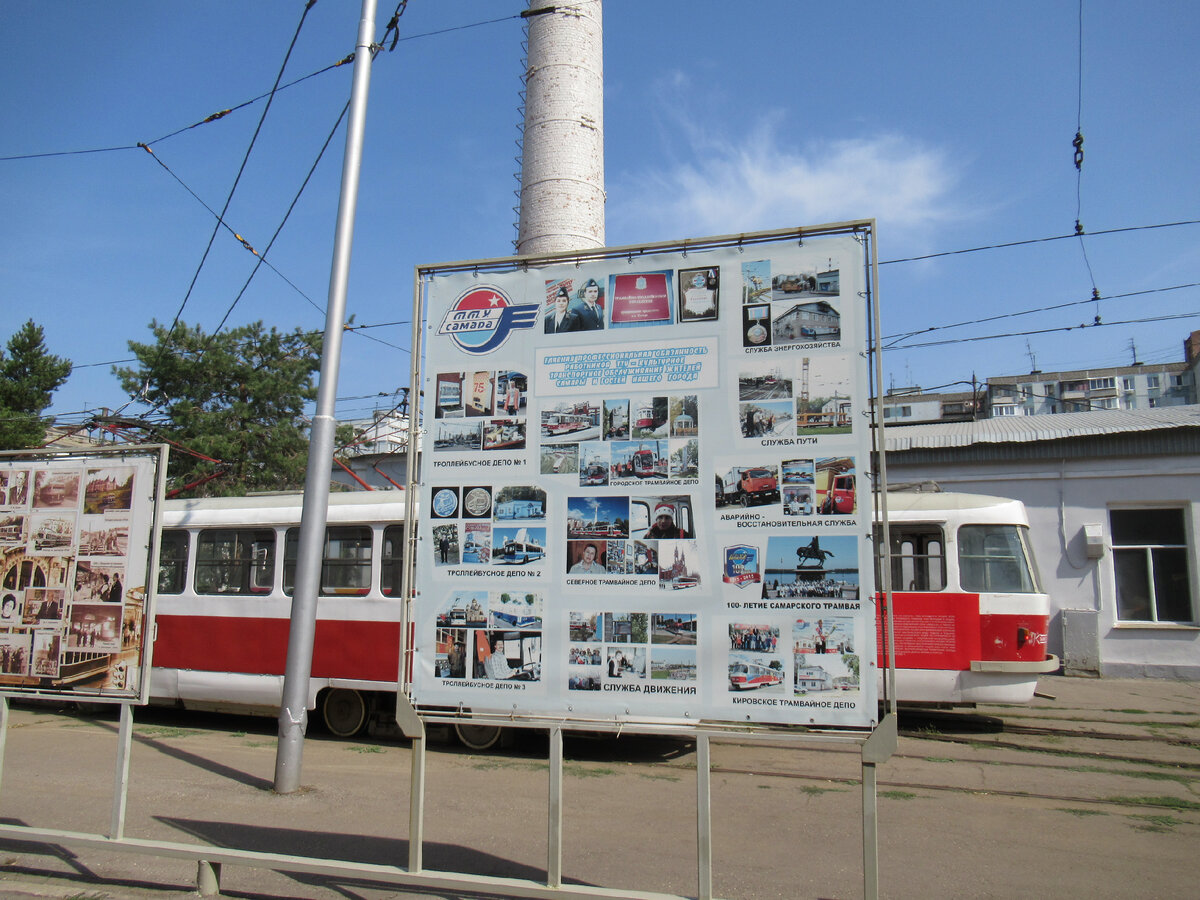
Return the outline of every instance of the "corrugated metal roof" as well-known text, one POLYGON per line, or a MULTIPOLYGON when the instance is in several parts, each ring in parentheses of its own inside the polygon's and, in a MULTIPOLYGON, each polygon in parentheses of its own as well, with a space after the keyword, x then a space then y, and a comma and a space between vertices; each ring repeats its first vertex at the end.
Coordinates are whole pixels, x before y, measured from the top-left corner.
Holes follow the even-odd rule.
POLYGON ((1182 405, 1143 410, 1095 411, 1049 415, 1000 417, 968 422, 940 423, 886 427, 884 431, 887 452, 923 449, 963 447, 981 444, 1026 443, 1053 441, 1074 438, 1195 427, 1200 427, 1200 405, 1182 405))

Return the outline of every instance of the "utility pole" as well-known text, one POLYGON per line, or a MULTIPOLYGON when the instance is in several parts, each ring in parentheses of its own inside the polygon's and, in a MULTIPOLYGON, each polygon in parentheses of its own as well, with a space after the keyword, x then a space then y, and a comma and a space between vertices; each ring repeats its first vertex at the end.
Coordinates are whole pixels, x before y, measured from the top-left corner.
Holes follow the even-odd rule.
POLYGON ((375 28, 376 0, 362 0, 353 72, 353 81, 329 289, 317 404, 311 430, 283 692, 280 712, 274 790, 284 795, 299 789, 304 737, 307 727, 307 704, 315 631, 318 587, 322 565, 335 427, 335 404, 358 189, 375 28))

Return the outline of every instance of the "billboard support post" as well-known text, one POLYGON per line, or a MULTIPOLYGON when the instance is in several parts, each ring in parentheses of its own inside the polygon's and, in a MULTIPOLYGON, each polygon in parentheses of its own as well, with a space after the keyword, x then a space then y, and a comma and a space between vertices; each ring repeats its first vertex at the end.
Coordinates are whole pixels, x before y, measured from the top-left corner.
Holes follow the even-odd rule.
POLYGON ((132 705, 128 703, 121 703, 113 805, 110 829, 110 836, 114 839, 120 839, 123 835, 127 805, 133 723, 132 705))

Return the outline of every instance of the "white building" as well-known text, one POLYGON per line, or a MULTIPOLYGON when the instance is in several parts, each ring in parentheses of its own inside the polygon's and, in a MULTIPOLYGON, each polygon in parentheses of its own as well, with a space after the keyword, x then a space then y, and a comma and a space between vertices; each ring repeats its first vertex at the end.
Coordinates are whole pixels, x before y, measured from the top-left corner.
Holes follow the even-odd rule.
POLYGON ((1188 405, 1130 411, 1071 413, 1049 416, 1000 418, 960 423, 917 425, 885 431, 889 482, 935 481, 944 490, 988 494, 1021 500, 1026 506, 1044 589, 1051 596, 1049 651, 1062 657, 1067 673, 1200 679, 1200 436, 1200 405, 1188 405))
POLYGON ((1107 410, 1137 410, 1195 403, 1197 399, 1193 379, 1185 362, 1056 372, 1033 372, 1029 374, 991 377, 987 378, 988 404, 991 417, 1015 416, 1107 410))

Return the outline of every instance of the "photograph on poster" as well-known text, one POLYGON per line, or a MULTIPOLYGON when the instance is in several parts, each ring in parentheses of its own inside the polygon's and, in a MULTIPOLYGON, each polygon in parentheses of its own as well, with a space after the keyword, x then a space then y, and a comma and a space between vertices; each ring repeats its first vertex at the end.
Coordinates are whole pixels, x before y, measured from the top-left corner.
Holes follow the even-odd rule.
POLYGON ((643 540, 634 540, 632 544, 631 558, 632 568, 631 574, 638 575, 658 575, 658 542, 654 540, 647 541, 643 540))
POLYGON ((849 434, 852 430, 854 402, 852 396, 852 379, 850 361, 846 356, 839 354, 802 358, 803 385, 807 388, 807 400, 802 393, 796 400, 796 434, 821 436, 849 434))
POLYGON ((697 641, 697 629, 698 615, 694 613, 653 613, 651 617, 651 642, 655 644, 682 644, 695 645, 697 641))
POLYGON ((9 513, 2 513, 0 517, 0 546, 11 546, 24 545, 28 538, 28 518, 25 514, 9 513))
POLYGON ((508 681, 541 681, 542 636, 540 632, 509 630, 481 630, 473 630, 474 654, 472 660, 472 677, 477 680, 508 681))
POLYGON ((494 415, 494 380, 493 373, 489 371, 476 371, 465 373, 467 390, 466 401, 466 416, 471 417, 489 417, 494 415))
POLYGON ((600 407, 593 402, 585 399, 577 400, 562 400, 542 410, 541 415, 540 435, 543 444, 566 442, 597 441, 601 439, 600 418, 600 407))
POLYGON ((26 676, 30 674, 31 656, 31 634, 26 630, 13 633, 0 633, 0 675, 17 676, 26 676))
POLYGON ((764 359, 754 359, 743 363, 739 370, 738 381, 738 401, 790 400, 793 395, 793 379, 790 359, 783 363, 772 356, 764 359))
POLYGON ((797 619, 792 627, 793 649, 794 690, 797 695, 823 691, 858 691, 860 687, 860 666, 854 638, 854 620, 847 617, 825 617, 816 619, 797 619))
POLYGON ((85 556, 94 556, 124 557, 129 553, 129 522, 116 521, 111 517, 99 515, 85 515, 79 519, 79 554, 85 556))
POLYGON ((788 400, 744 402, 738 404, 738 412, 742 436, 746 438, 789 436, 794 433, 794 409, 792 401, 788 400))
POLYGON ((458 535, 458 525, 448 523, 433 526, 433 538, 435 562, 437 566, 457 565, 460 561, 460 547, 458 535))
POLYGON ((431 503, 431 517, 436 519, 457 518, 460 512, 459 497, 459 487, 433 487, 431 503))
POLYGON ((674 396, 670 398, 668 415, 669 421, 669 433, 672 438, 686 438, 698 436, 699 422, 697 395, 674 396))
POLYGON ((30 525, 31 536, 28 547, 28 552, 33 555, 70 555, 76 553, 76 523, 74 517, 51 513, 36 513, 31 516, 30 525))
POLYGON ((710 268, 679 269, 678 274, 679 295, 678 300, 678 322, 683 323, 691 321, 714 320, 718 318, 719 306, 720 267, 714 266, 710 268))
POLYGON ((21 469, 0 467, 0 507, 11 507, 15 508, 28 506, 29 497, 29 470, 21 469))
POLYGON ((778 626, 765 623, 730 623, 728 627, 728 636, 729 642, 728 649, 737 651, 762 652, 774 654, 778 648, 780 630, 778 626))
POLYGON ((672 441, 670 445, 671 449, 670 453, 668 477, 672 480, 681 480, 697 478, 699 473, 699 441, 693 438, 681 441, 672 441))
POLYGON ((816 618, 798 618, 792 623, 793 653, 820 656, 831 654, 843 655, 855 653, 854 631, 855 619, 845 616, 825 616, 816 618))
POLYGON ((548 446, 542 445, 540 452, 540 463, 539 470, 541 475, 577 475, 579 468, 579 458, 580 452, 578 444, 572 443, 548 446))
POLYGON ((767 598, 819 598, 849 600, 859 600, 859 537, 852 535, 803 534, 805 535, 773 535, 768 537, 762 597, 767 598))
POLYGON ((603 623, 605 643, 634 644, 644 644, 648 642, 648 615, 644 613, 605 612, 603 623))
POLYGON ((812 486, 808 485, 789 486, 785 485, 782 492, 783 512, 785 516, 809 516, 814 514, 814 490, 812 486))
POLYGON ((607 541, 604 561, 607 574, 622 575, 629 573, 629 555, 627 551, 627 541, 607 541))
POLYGON ((490 486, 464 486, 463 491, 462 509, 464 518, 491 518, 493 502, 492 490, 490 486))
POLYGON ((659 562, 659 589, 670 590, 694 589, 701 587, 701 575, 703 564, 698 542, 694 540, 660 540, 658 544, 659 562))
POLYGON ((744 544, 723 547, 722 582, 740 590, 752 587, 761 583, 760 556, 758 547, 744 544))
POLYGON ((667 478, 669 473, 669 445, 666 439, 644 439, 642 440, 613 441, 608 445, 610 449, 610 483, 635 483, 644 479, 667 478))
POLYGON ((855 465, 852 457, 832 457, 816 459, 815 475, 818 512, 823 515, 854 515, 857 511, 856 496, 855 465))
POLYGON ((525 374, 515 371, 499 371, 496 378, 497 395, 499 399, 500 412, 507 416, 513 416, 518 415, 525 409, 527 401, 527 378, 525 374))
POLYGON ((514 485, 500 488, 496 493, 494 499, 494 514, 496 520, 531 519, 544 519, 546 514, 546 491, 542 488, 531 485, 514 485))
POLYGON ((524 450, 526 445, 526 430, 525 419, 491 419, 484 425, 482 447, 483 451, 496 450, 524 450))
POLYGON ((742 342, 744 347, 763 347, 771 345, 771 311, 770 304, 754 304, 742 306, 742 342))
POLYGON ((25 593, 22 615, 22 625, 49 626, 63 621, 65 609, 65 597, 66 593, 64 589, 28 588, 25 593))
POLYGON ((542 316, 543 330, 544 334, 556 334, 580 331, 584 328, 582 321, 577 313, 571 309, 571 296, 570 287, 571 279, 567 279, 563 282, 554 283, 553 295, 549 299, 542 316))
POLYGON ((82 473, 75 470, 65 471, 46 469, 35 470, 33 501, 34 509, 53 509, 64 510, 77 508, 80 500, 80 485, 82 473))
POLYGON ((579 486, 584 487, 593 487, 604 486, 609 483, 609 475, 611 455, 611 444, 598 442, 583 443, 578 445, 582 462, 579 469, 579 486))
POLYGON ((127 594, 123 611, 122 632, 121 642, 123 651, 140 648, 145 601, 127 594))
POLYGON ((603 435, 606 440, 613 440, 628 439, 630 432, 629 409, 630 405, 628 398, 604 399, 602 406, 602 413, 603 435))
POLYGON ((540 593, 530 592, 523 593, 501 592, 493 592, 489 599, 489 616, 488 627, 492 629, 510 628, 524 631, 528 630, 541 631, 543 620, 543 598, 540 593))
POLYGON ((591 540, 567 541, 567 575, 600 575, 606 572, 605 553, 608 542, 591 540))
POLYGON ((435 636, 434 678, 466 679, 466 672, 468 630, 464 628, 438 627, 435 636))
POLYGON ((13 626, 22 624, 22 613, 24 597, 24 592, 5 589, 0 596, 0 626, 13 626))
POLYGON ((784 485, 813 485, 815 478, 814 459, 810 458, 786 459, 781 461, 781 467, 782 481, 784 485))
POLYGON ((768 259, 741 263, 742 285, 742 302, 745 305, 771 300, 771 264, 768 259))
POLYGON ((34 630, 32 643, 33 651, 32 675, 39 677, 59 677, 62 643, 62 636, 58 631, 42 630, 34 630))
POLYGON ((636 327, 673 324, 672 295, 673 271, 667 270, 614 275, 610 275, 608 281, 608 292, 611 297, 611 324, 613 328, 636 327))
POLYGON ((759 653, 740 651, 731 651, 728 655, 728 691, 733 692, 752 691, 771 695, 784 693, 784 673, 783 664, 778 658, 759 653))
POLYGON ((631 437, 636 439, 651 438, 668 438, 668 423, 669 401, 667 396, 659 396, 632 401, 631 407, 633 414, 631 437))
POLYGON ((716 477, 714 484, 716 493, 716 507, 735 504, 747 507, 778 502, 780 498, 777 467, 772 463, 755 464, 753 460, 746 460, 738 465, 718 465, 716 477))
POLYGON ((604 286, 605 278, 601 274, 594 277, 571 277, 545 281, 545 311, 543 315, 543 331, 547 334, 580 331, 602 330, 605 326, 605 310, 607 305, 604 286))
POLYGON ((71 606, 68 636, 68 649, 112 653, 120 652, 121 609, 117 606, 100 604, 96 605, 73 602, 71 606))
POLYGON ((508 566, 513 565, 527 565, 544 560, 546 551, 546 527, 493 527, 491 560, 494 565, 508 566))
POLYGON ((651 680, 660 680, 681 683, 691 683, 697 681, 697 652, 694 647, 674 646, 654 646, 650 652, 651 680))
POLYGON ((814 299, 796 302, 772 303, 772 343, 776 346, 787 344, 823 342, 839 342, 841 338, 841 317, 838 305, 824 299, 814 299))
POLYGON ((482 423, 472 422, 463 419, 437 420, 434 429, 434 451, 478 451, 481 447, 482 423))
POLYGON ((606 674, 609 679, 632 681, 644 680, 646 675, 646 649, 642 647, 616 645, 606 647, 606 674))
POLYGON ((628 538, 630 526, 630 501, 628 496, 570 496, 566 499, 567 519, 567 539, 596 538, 628 538))
POLYGON ((648 540, 696 538, 696 532, 691 497, 686 495, 644 496, 635 495, 629 499, 630 533, 633 537, 648 540))
POLYGON ((124 563, 107 563, 78 559, 76 563, 72 601, 86 601, 112 603, 120 603, 124 596, 124 563))
POLYGON ((570 611, 568 619, 569 623, 569 637, 572 642, 600 642, 602 635, 602 613, 570 611))
POLYGON ((602 659, 602 651, 598 645, 583 645, 573 644, 569 646, 568 665, 589 665, 600 666, 602 659))
POLYGON ((439 608, 436 618, 436 625, 440 628, 471 627, 484 627, 488 620, 488 591, 455 591, 439 608))
POLYGON ((492 535, 492 527, 490 522, 468 522, 463 525, 464 537, 462 552, 462 564, 471 564, 488 565, 491 559, 492 535))
POLYGON ((83 509, 84 514, 99 514, 117 510, 126 511, 131 509, 134 484, 134 469, 131 467, 89 468, 86 473, 83 509))
POLYGON ((569 672, 567 685, 569 691, 602 691, 602 682, 604 669, 603 665, 588 665, 571 668, 569 672))
POLYGON ((463 386, 466 376, 464 372, 454 372, 450 373, 440 373, 435 376, 435 389, 436 395, 435 418, 458 418, 465 415, 463 396, 463 386))

